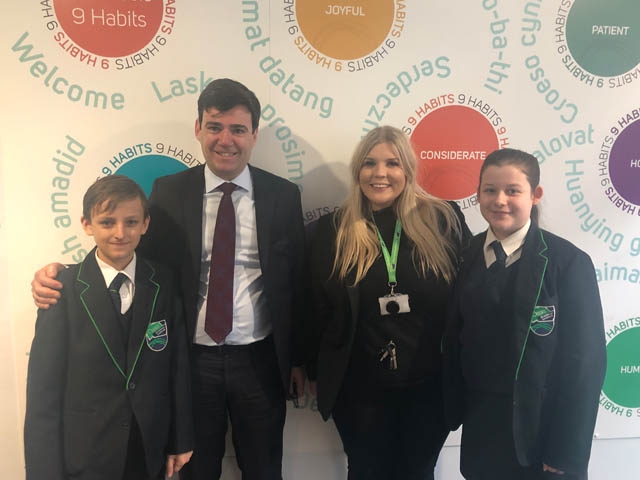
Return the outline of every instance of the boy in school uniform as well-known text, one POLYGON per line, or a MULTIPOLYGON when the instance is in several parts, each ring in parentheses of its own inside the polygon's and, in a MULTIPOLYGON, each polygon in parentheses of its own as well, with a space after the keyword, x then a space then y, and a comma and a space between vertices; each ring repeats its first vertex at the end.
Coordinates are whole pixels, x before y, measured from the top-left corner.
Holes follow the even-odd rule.
POLYGON ((98 179, 84 195, 82 224, 86 233, 94 238, 96 246, 83 261, 60 272, 58 279, 64 284, 60 301, 47 310, 39 310, 29 361, 27 384, 27 402, 24 437, 27 480, 62 480, 70 478, 92 480, 133 480, 160 479, 171 476, 189 461, 193 447, 193 427, 187 341, 180 303, 175 299, 172 275, 167 270, 136 255, 135 250, 150 221, 145 193, 133 180, 119 174, 98 179))

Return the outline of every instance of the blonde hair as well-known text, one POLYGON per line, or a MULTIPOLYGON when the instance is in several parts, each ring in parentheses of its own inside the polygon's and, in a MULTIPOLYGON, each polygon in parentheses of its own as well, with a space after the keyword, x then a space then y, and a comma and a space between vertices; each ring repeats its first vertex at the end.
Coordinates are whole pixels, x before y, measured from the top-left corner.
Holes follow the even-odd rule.
POLYGON ((393 204, 394 211, 402 225, 402 229, 413 245, 412 255, 414 263, 425 277, 428 270, 451 284, 456 272, 455 258, 456 246, 461 238, 461 225, 454 210, 449 204, 426 193, 416 182, 416 158, 407 136, 399 129, 389 126, 381 126, 370 131, 358 144, 351 159, 352 184, 348 196, 335 217, 337 234, 335 255, 332 273, 343 281, 350 272, 355 272, 354 284, 359 284, 381 252, 369 201, 362 192, 359 185, 359 174, 366 157, 375 146, 381 143, 386 143, 392 146, 395 150, 406 178, 406 186, 393 204))

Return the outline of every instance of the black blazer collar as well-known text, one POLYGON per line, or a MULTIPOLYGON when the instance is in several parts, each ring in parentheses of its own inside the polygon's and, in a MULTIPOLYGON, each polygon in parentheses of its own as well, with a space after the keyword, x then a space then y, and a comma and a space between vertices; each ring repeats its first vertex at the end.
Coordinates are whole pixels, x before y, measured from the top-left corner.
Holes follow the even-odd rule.
POLYGON ((249 165, 249 168, 252 180, 254 195, 254 203, 259 255, 261 268, 264 273, 268 269, 269 251, 268 247, 271 243, 271 227, 276 207, 276 195, 272 187, 269 183, 268 178, 262 170, 249 165))
POLYGON ((146 342, 146 335, 147 329, 154 316, 161 287, 155 280, 156 272, 152 265, 142 258, 138 257, 136 268, 135 297, 132 306, 132 316, 128 342, 127 367, 130 376, 134 370, 142 350, 146 342))
POLYGON ((136 274, 135 295, 132 307, 132 314, 129 338, 125 341, 122 327, 117 323, 118 319, 103 276, 95 258, 95 247, 80 265, 76 279, 76 284, 82 305, 113 362, 114 366, 126 380, 131 377, 145 340, 146 329, 153 315, 160 286, 154 280, 155 270, 145 261, 139 257, 136 266, 136 274))
POLYGON ((81 302, 91 322, 118 371, 125 377, 126 365, 126 354, 122 328, 117 322, 116 313, 103 276, 95 257, 96 248, 94 248, 80 265, 76 279, 76 284, 81 302))
POLYGON ((195 253, 191 256, 193 272, 200 272, 200 253, 202 249, 203 200, 205 186, 204 171, 205 165, 201 165, 188 170, 186 181, 182 185, 184 190, 175 193, 182 199, 182 204, 184 223, 184 227, 188 237, 188 251, 195 253))

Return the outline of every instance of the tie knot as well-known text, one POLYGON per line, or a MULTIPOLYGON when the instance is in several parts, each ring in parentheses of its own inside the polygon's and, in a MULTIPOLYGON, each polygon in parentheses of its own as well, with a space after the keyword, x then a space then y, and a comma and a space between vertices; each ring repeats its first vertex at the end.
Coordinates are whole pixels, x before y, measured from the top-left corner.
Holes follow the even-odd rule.
POLYGON ((492 248, 495 254, 498 264, 504 266, 505 264, 506 258, 507 256, 500 242, 501 241, 495 240, 490 245, 492 248))
POLYGON ((223 193, 224 195, 228 195, 232 193, 236 188, 237 187, 235 183, 229 182, 225 182, 218 187, 223 193))
POLYGON ((112 290, 118 293, 123 283, 127 280, 127 276, 123 273, 119 272, 109 285, 109 290, 112 290))

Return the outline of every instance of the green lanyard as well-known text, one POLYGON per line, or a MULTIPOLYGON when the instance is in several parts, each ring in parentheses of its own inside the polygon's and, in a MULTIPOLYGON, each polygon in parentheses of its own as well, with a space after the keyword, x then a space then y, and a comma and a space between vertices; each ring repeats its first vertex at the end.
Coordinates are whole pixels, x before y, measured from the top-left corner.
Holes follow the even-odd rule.
POLYGON ((389 252, 377 226, 376 227, 377 234, 379 239, 388 274, 388 284, 391 289, 391 294, 394 294, 394 289, 397 284, 396 277, 397 262, 399 249, 400 240, 402 229, 400 220, 396 219, 395 228, 393 236, 393 241, 391 255, 389 252))

